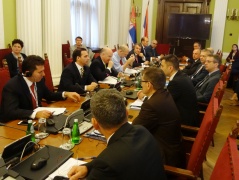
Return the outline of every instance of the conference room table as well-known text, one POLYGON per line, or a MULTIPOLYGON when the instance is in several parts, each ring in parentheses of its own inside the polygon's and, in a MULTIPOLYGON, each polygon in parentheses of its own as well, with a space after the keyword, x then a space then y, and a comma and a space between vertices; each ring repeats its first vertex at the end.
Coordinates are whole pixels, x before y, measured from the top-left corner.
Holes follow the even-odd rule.
MULTIPOLYGON (((105 149, 107 145, 106 142, 85 137, 81 134, 82 141, 80 144, 76 145, 75 146, 71 151, 75 152, 74 153, 73 157, 75 158, 86 157, 97 156, 105 149)), ((0 135, 1 141, 0 152, 2 152, 5 145, 9 144, 15 140, 20 138, 26 135, 26 132, 27 126, 18 125, 19 120, 16 120, 6 123, 6 125, 17 128, 19 129, 14 129, 9 127, 3 126, 0 127, 0 135), (17 130, 20 129, 22 130, 17 130)), ((85 98, 86 97, 81 97, 81 101, 79 102, 75 102, 69 99, 68 99, 61 101, 54 102, 48 105, 48 107, 62 107, 66 108, 66 113, 64 114, 68 115, 80 108, 82 102, 84 102, 85 98)), ((47 138, 40 140, 39 144, 42 146, 47 145, 58 147, 62 144, 62 135, 63 134, 59 133, 55 135, 54 134, 50 134, 47 138)), ((139 111, 140 110, 137 110, 129 109, 129 104, 133 102, 135 100, 132 100, 128 99, 127 102, 128 106, 127 107, 128 114, 131 118, 127 120, 131 121, 138 115, 139 111)), ((37 126, 37 120, 32 120, 35 121, 37 126)), ((128 88, 124 89, 123 90, 123 91, 127 89, 128 88)), ((34 132, 37 133, 37 131, 34 132)))

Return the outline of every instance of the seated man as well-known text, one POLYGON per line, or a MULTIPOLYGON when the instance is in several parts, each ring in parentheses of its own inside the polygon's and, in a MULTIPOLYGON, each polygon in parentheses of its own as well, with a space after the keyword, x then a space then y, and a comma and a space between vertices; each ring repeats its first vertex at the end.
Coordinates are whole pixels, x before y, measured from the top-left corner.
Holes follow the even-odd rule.
POLYGON ((193 63, 186 66, 182 71, 183 72, 188 75, 190 76, 191 75, 195 72, 198 67, 199 66, 201 65, 200 58, 200 51, 202 50, 198 49, 194 49, 193 54, 193 63))
POLYGON ((80 101, 80 95, 74 92, 59 92, 55 93, 48 90, 43 80, 44 75, 45 77, 44 68, 44 60, 40 56, 32 55, 26 58, 23 62, 22 67, 22 71, 23 75, 19 74, 8 81, 4 87, 2 93, 2 97, 0 113, 0 121, 7 121, 17 119, 27 119, 49 118, 52 114, 51 112, 45 110, 36 112, 32 111, 37 107, 41 107, 41 101, 43 98, 50 101, 62 100, 67 97, 71 98, 75 101, 80 101))
POLYGON ((126 57, 126 59, 130 58, 132 54, 135 56, 135 61, 133 63, 133 67, 132 65, 133 69, 135 67, 141 66, 142 62, 144 64, 149 64, 149 61, 146 61, 146 59, 144 55, 143 54, 142 52, 141 54, 141 48, 140 44, 136 44, 138 43, 134 44, 134 49, 131 50, 126 57))
POLYGON ((165 75, 169 77, 169 82, 167 88, 168 90, 172 96, 177 107, 179 111, 180 115, 181 124, 193 126, 199 126, 198 117, 199 113, 197 103, 196 93, 193 85, 189 77, 183 73, 179 70, 179 62, 177 57, 173 55, 170 55, 163 57, 161 63, 161 69, 164 71, 165 75))
POLYGON ((150 180, 158 179, 162 180, 166 179, 162 162, 162 159, 159 152, 159 147, 157 143, 150 133, 142 126, 133 126, 128 123, 126 107, 123 97, 120 93, 115 90, 105 89, 97 93, 92 97, 90 105, 92 114, 93 114, 92 123, 95 129, 100 131, 107 139, 107 146, 105 150, 99 154, 97 158, 90 162, 80 166, 74 166, 68 173, 68 177, 73 180, 77 180, 82 178, 91 179, 97 179, 110 180, 114 179, 123 180, 127 179, 131 180, 134 179, 141 180, 145 179, 150 180))
POLYGON ((125 45, 121 45, 117 51, 113 53, 113 55, 112 60, 114 64, 114 68, 115 68, 117 72, 124 72, 126 68, 131 68, 133 63, 135 59, 134 55, 132 54, 128 59, 127 61, 126 57, 129 52, 129 48, 125 45))
POLYGON ((155 138, 158 142, 161 148, 161 154, 164 159, 164 164, 183 168, 185 165, 185 152, 183 151, 181 130, 180 121, 180 115, 176 105, 172 97, 168 91, 164 89, 166 78, 165 74, 161 69, 149 67, 142 71, 141 86, 142 84, 142 91, 149 99, 145 100, 138 115, 133 122, 134 125, 141 125, 147 128, 149 131, 155 138))
POLYGON ((220 70, 219 69, 221 62, 221 58, 217 55, 208 55, 206 58, 205 64, 205 68, 209 73, 202 81, 198 82, 196 86, 195 87, 197 99, 198 102, 209 103, 210 100, 215 86, 218 82, 221 76, 220 70))
POLYGON ((146 48, 148 45, 149 40, 148 39, 147 37, 143 37, 142 36, 140 45, 141 49, 141 53, 145 56, 143 57, 147 57, 146 52, 146 48))
POLYGON ((145 48, 146 54, 146 59, 149 60, 151 59, 149 58, 152 58, 158 61, 159 60, 158 57, 159 55, 156 50, 157 44, 157 40, 152 40, 151 45, 150 45, 145 48))
POLYGON ((70 47, 70 55, 72 55, 74 50, 76 49, 85 48, 87 50, 90 60, 88 63, 92 62, 91 61, 94 57, 95 52, 94 54, 91 49, 86 47, 86 45, 82 44, 83 39, 81 39, 83 38, 79 36, 75 38, 75 40, 76 44, 70 47))
POLYGON ((90 71, 90 69, 87 65, 89 60, 89 57, 86 49, 83 48, 74 50, 73 55, 73 62, 64 68, 64 69, 61 76, 60 84, 58 90, 59 91, 64 91, 77 92, 78 94, 82 94, 86 92, 87 91, 92 91, 98 86, 90 71))
POLYGON ((194 86, 196 86, 196 84, 205 78, 208 73, 208 72, 205 68, 205 64, 206 58, 207 56, 212 54, 209 50, 205 49, 203 49, 202 51, 201 49, 200 59, 201 65, 199 65, 195 72, 190 76, 190 77, 192 81, 194 86))
POLYGON ((21 53, 21 51, 24 46, 24 44, 22 40, 18 39, 14 39, 12 42, 12 53, 9 54, 4 57, 4 59, 6 59, 8 65, 9 73, 10 71, 10 76, 11 78, 18 74, 19 73, 21 73, 21 65, 23 60, 26 59, 27 56, 23 53, 21 53))
POLYGON ((93 76, 97 81, 101 81, 103 80, 108 76, 113 76, 117 77, 118 73, 114 68, 113 66, 114 64, 112 60, 111 60, 113 53, 111 49, 109 48, 103 48, 100 53, 100 56, 93 60, 90 66, 90 69, 93 76))

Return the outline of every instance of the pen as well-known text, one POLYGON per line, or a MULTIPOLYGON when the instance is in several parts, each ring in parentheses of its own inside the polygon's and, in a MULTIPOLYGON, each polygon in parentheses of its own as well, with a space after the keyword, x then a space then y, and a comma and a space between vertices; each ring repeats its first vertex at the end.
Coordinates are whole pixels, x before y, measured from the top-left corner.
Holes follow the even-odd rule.
POLYGON ((78 158, 78 160, 86 160, 95 159, 96 157, 97 156, 92 156, 90 157, 86 157, 78 158))

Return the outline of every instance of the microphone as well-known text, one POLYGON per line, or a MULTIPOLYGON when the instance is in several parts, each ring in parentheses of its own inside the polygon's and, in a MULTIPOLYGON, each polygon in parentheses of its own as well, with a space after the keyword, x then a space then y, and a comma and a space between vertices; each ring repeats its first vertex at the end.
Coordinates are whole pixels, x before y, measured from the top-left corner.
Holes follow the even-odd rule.
POLYGON ((11 126, 9 126, 5 124, 0 122, 0 126, 4 126, 10 128, 15 129, 26 132, 26 130, 25 130, 11 126))
POLYGON ((69 124, 71 120, 72 119, 76 118, 80 120, 80 119, 84 119, 84 114, 83 109, 79 109, 73 112, 66 118, 64 128, 69 127, 70 127, 70 124, 69 124))

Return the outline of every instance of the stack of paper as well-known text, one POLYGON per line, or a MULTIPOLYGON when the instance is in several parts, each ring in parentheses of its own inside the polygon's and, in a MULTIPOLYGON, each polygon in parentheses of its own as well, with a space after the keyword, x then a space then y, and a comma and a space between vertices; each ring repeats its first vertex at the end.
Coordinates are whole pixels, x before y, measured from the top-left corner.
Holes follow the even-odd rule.
POLYGON ((134 74, 138 74, 136 73, 140 72, 134 69, 132 69, 126 68, 124 72, 126 74, 130 74, 128 75, 134 74))
POLYGON ((49 111, 53 113, 52 115, 59 115, 64 113, 66 109, 67 108, 58 108, 44 107, 39 107, 35 109, 34 108, 34 112, 36 112, 40 111, 45 110, 49 111))
POLYGON ((93 129, 92 131, 88 132, 85 134, 84 133, 84 137, 86 137, 99 140, 106 142, 106 139, 104 135, 102 134, 97 130, 93 129))
POLYGON ((113 85, 117 84, 117 78, 112 76, 110 76, 106 77, 103 81, 98 81, 98 83, 109 84, 113 84, 113 85))
POLYGON ((131 104, 130 103, 130 108, 133 109, 139 109, 140 110, 143 103, 143 101, 139 99, 138 99, 135 101, 131 104))

